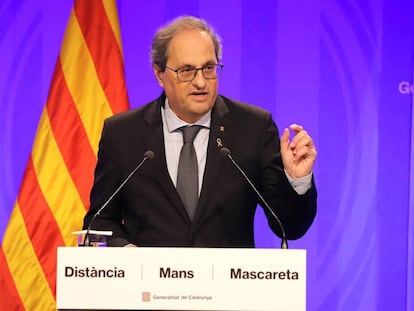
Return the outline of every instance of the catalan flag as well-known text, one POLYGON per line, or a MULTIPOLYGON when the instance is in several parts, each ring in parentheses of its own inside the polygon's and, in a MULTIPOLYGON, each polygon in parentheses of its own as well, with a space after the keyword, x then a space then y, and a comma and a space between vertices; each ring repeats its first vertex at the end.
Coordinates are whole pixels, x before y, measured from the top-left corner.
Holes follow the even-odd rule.
POLYGON ((58 246, 76 246, 76 237, 71 233, 81 228, 84 214, 89 207, 89 193, 93 180, 93 172, 96 162, 96 156, 103 120, 113 114, 128 109, 128 101, 125 83, 119 23, 115 0, 75 0, 71 13, 51 83, 48 99, 41 116, 31 154, 29 158, 19 192, 3 237, 0 252, 0 311, 8 310, 56 310, 56 255, 58 246))

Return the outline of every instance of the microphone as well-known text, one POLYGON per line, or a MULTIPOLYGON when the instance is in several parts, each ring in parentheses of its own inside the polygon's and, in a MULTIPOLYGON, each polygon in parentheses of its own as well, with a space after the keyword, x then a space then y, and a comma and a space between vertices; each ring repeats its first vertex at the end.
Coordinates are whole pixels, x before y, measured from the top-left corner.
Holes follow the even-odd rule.
POLYGON ((272 215, 278 224, 279 227, 281 231, 282 236, 281 241, 281 248, 284 249, 288 249, 288 245, 284 227, 278 216, 275 213, 270 207, 269 205, 257 189, 249 178, 244 171, 236 162, 231 155, 231 153, 229 149, 225 147, 224 147, 220 149, 221 154, 229 159, 242 175, 256 194, 262 203, 265 207, 272 215))
POLYGON ((144 153, 144 156, 139 164, 135 167, 118 187, 93 216, 90 221, 85 234, 83 246, 87 247, 91 246, 89 239, 90 232, 91 228, 91 226, 96 217, 100 215, 100 214, 124 186, 131 178, 135 173, 135 172, 139 170, 147 160, 151 160, 154 156, 154 152, 150 150, 149 150, 144 153))

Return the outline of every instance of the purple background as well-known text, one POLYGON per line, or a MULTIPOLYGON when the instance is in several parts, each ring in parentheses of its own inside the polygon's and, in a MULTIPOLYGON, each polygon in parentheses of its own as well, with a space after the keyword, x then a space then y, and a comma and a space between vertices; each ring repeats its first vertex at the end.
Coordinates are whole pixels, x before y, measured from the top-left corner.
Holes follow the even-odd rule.
MULTIPOLYGON (((137 107, 159 95, 160 90, 152 75, 149 59, 149 49, 151 38, 158 27, 175 16, 189 14, 206 18, 221 35, 224 46, 223 61, 225 65, 219 91, 228 96, 255 104, 272 111, 280 128, 296 123, 303 124, 312 135, 318 148, 318 157, 315 172, 319 195, 319 209, 316 222, 304 238, 290 243, 290 248, 306 248, 308 252, 308 310, 414 310, 414 254, 414 145, 413 140, 414 0, 345 1, 341 0, 257 1, 220 1, 212 0, 184 1, 156 0, 146 1, 118 0, 128 89, 131 107, 137 107)), ((2 237, 19 188, 42 109, 45 104, 52 74, 72 4, 71 0, 58 1, 50 0, 23 1, 1 0, 0 8, 0 237, 2 237)), ((271 235, 260 211, 256 217, 257 247, 278 247, 280 241, 271 235)))

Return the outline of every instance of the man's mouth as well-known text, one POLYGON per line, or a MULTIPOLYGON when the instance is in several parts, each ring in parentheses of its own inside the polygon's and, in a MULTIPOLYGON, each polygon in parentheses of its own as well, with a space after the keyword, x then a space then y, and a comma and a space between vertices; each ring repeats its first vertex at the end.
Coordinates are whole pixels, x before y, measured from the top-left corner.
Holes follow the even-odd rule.
POLYGON ((208 94, 207 92, 193 92, 191 93, 190 94, 190 95, 199 96, 204 96, 208 94))

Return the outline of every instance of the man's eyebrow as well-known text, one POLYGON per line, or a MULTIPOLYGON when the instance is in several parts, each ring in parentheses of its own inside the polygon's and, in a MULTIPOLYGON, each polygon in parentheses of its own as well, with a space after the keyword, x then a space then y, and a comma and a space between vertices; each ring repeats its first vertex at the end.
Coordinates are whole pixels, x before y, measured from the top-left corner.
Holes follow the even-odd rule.
MULTIPOLYGON (((198 67, 192 64, 187 63, 187 64, 180 65, 178 68, 196 68, 198 67)), ((203 65, 200 66, 203 67, 209 65, 215 65, 217 62, 213 60, 208 60, 210 61, 206 61, 203 65)))
POLYGON ((210 60, 206 62, 203 66, 209 65, 213 65, 217 64, 217 61, 213 60, 210 60))

